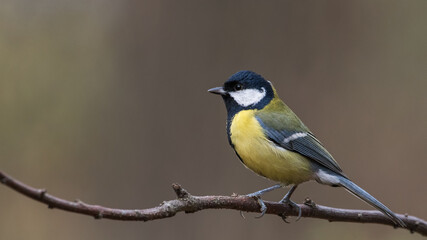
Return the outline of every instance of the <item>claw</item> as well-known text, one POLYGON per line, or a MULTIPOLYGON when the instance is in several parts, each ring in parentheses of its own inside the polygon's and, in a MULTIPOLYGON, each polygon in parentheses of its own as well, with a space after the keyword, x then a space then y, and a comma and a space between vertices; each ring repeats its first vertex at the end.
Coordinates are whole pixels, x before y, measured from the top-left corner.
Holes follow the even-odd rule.
POLYGON ((244 220, 245 218, 245 217, 242 211, 240 211, 240 215, 244 220))
POLYGON ((280 215, 282 219, 285 223, 289 224, 291 223, 287 220, 287 216, 285 215, 280 215))
POLYGON ((263 217, 265 214, 267 210, 267 208, 265 204, 261 198, 259 197, 258 196, 257 201, 260 206, 261 215, 260 213, 260 215, 256 217, 254 217, 258 219, 259 218, 263 217))
POLYGON ((290 198, 293 193, 297 187, 297 185, 294 185, 285 196, 282 200, 278 201, 281 203, 290 205, 293 209, 294 208, 298 209, 298 215, 296 221, 299 221, 302 215, 302 211, 300 206, 294 202, 290 200, 290 198))
MULTIPOLYGON (((254 218, 260 218, 264 216, 267 210, 267 208, 265 204, 261 198, 261 195, 265 193, 281 187, 281 185, 279 184, 277 184, 273 186, 256 192, 246 195, 248 197, 255 198, 257 201, 260 207, 261 214, 254 218)), ((241 214, 242 216, 242 213, 241 214)))
POLYGON ((294 202, 289 199, 285 199, 287 200, 281 200, 280 203, 286 204, 290 205, 293 209, 294 208, 298 209, 298 215, 296 220, 295 220, 296 222, 300 220, 302 215, 302 211, 300 206, 294 202))
POLYGON ((296 222, 300 220, 302 215, 302 213, 301 206, 300 208, 297 204, 298 208, 298 212, 299 211, 296 221, 296 222))
MULTIPOLYGON (((260 218, 264 216, 267 210, 267 208, 265 204, 262 199, 261 199, 259 195, 251 194, 249 194, 246 196, 256 199, 258 204, 259 204, 260 208, 260 210, 261 214, 258 216, 254 218, 260 218)), ((242 213, 241 215, 243 216, 242 213)))

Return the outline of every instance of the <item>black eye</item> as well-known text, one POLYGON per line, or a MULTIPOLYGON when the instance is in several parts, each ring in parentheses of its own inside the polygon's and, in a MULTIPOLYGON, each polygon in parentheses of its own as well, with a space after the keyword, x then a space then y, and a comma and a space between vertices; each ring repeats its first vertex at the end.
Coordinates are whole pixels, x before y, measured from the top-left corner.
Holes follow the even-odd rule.
POLYGON ((243 89, 243 86, 241 84, 237 84, 234 86, 234 90, 236 91, 240 91, 239 90, 243 89))

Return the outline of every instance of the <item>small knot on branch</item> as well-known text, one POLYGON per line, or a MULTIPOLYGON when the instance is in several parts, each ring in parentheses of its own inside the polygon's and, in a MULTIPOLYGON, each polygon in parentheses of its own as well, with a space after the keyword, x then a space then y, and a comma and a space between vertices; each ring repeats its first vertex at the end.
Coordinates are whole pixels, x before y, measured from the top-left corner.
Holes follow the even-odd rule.
POLYGON ((40 189, 38 190, 39 194, 39 198, 42 199, 44 198, 47 192, 47 190, 45 189, 40 189))
POLYGON ((74 201, 79 207, 86 208, 87 206, 87 204, 81 200, 79 199, 75 199, 75 201, 74 201))
POLYGON ((172 186, 172 187, 176 194, 178 198, 189 198, 187 197, 191 196, 188 191, 183 188, 182 187, 181 185, 177 183, 173 183, 172 186))
POLYGON ((103 213, 101 212, 97 213, 99 214, 94 215, 94 217, 96 220, 104 218, 103 217, 103 213))
POLYGON ((307 197, 306 199, 305 197, 304 203, 303 201, 304 205, 305 205, 309 206, 313 208, 316 207, 316 203, 314 201, 307 197))
POLYGON ((6 184, 7 182, 7 178, 5 176, 1 176, 0 181, 2 184, 6 184))

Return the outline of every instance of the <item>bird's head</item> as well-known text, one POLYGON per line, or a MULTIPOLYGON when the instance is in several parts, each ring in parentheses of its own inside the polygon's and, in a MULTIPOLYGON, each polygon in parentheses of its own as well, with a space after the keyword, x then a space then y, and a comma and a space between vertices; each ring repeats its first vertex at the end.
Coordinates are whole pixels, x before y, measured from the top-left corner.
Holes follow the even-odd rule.
POLYGON ((222 95, 229 115, 233 115, 241 110, 258 109, 264 108, 275 96, 273 87, 270 82, 266 80, 260 75, 251 71, 239 71, 231 76, 224 84, 222 87, 213 88, 208 90, 210 93, 222 95))

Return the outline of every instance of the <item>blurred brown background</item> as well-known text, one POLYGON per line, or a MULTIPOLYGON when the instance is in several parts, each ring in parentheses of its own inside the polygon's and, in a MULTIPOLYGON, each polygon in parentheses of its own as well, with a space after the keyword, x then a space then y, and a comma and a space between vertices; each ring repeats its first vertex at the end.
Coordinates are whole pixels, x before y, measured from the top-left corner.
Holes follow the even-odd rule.
MULTIPOLYGON (((260 4, 253 1, 101 1, 3 0, 0 9, 0 166, 2 170, 33 186, 47 188, 50 193, 71 200, 78 198, 86 202, 120 208, 148 208, 175 197, 170 185, 177 181, 195 195, 249 193, 273 184, 242 167, 227 142, 225 128, 226 113, 221 98, 206 93, 208 88, 221 85, 235 71, 247 69, 257 71, 274 83, 280 95, 323 142, 352 179, 395 211, 427 218, 426 170, 427 110, 427 26, 427 1, 279 1, 260 4)), ((247 214, 243 220, 237 211, 213 210, 145 223, 98 220, 86 216, 53 210, 1 185, 0 190, 0 239, 266 239, 417 239, 422 237, 383 225, 336 223, 315 219, 303 219, 297 223, 286 224, 274 215, 254 220, 255 214, 247 214)), ((300 202, 308 196, 319 204, 347 208, 372 209, 342 189, 307 183, 300 187, 293 199, 300 202)), ((287 190, 279 190, 265 196, 266 200, 279 200, 287 190)))

